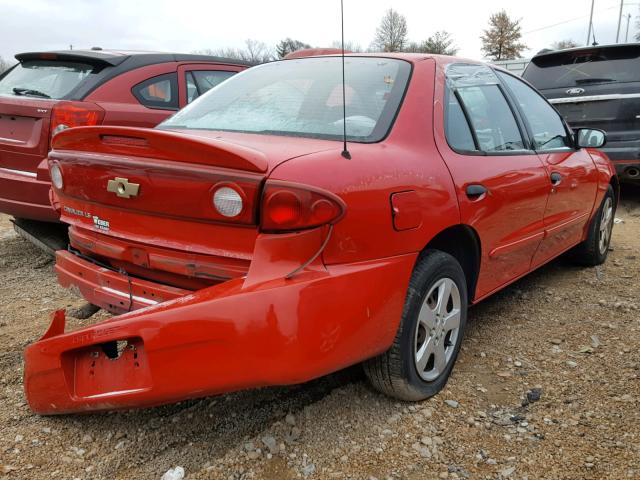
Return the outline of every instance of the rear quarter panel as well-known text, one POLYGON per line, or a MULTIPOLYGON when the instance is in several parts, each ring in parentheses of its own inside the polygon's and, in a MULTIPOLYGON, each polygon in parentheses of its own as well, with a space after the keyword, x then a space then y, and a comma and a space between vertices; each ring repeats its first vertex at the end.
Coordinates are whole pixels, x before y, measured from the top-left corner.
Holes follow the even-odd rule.
POLYGON ((297 182, 323 188, 340 196, 347 206, 346 216, 336 224, 331 239, 323 253, 326 265, 354 262, 420 252, 435 235, 449 226, 459 223, 458 206, 450 175, 435 146, 432 132, 435 62, 432 58, 415 62, 407 92, 391 132, 384 141, 373 144, 350 143, 348 147, 353 159, 347 160, 340 155, 341 145, 337 144, 335 150, 293 159, 277 167, 269 178, 297 182), (420 219, 416 228, 398 231, 394 227, 391 204, 391 194, 409 191, 416 191, 417 207, 420 219))
POLYGON ((178 64, 171 62, 145 66, 126 72, 102 84, 87 96, 84 100, 95 103, 105 110, 104 125, 113 125, 147 127, 153 127, 174 113, 175 110, 154 109, 143 106, 134 96, 131 90, 134 86, 143 81, 153 77, 169 73, 175 72, 178 64))

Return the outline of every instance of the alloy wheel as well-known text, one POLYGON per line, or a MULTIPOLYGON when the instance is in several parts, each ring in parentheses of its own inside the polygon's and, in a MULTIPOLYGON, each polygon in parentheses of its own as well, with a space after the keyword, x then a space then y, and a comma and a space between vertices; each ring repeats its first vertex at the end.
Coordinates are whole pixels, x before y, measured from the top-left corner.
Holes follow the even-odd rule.
POLYGON ((607 197, 603 205, 599 228, 599 251, 602 256, 609 247, 613 224, 613 202, 611 198, 607 197))
POLYGON ((417 371, 422 379, 429 382, 436 380, 446 369, 454 354, 459 332, 461 316, 461 303, 459 290, 455 282, 448 278, 441 278, 431 287, 421 307, 418 317, 418 323, 415 334, 414 347, 414 358, 417 371))

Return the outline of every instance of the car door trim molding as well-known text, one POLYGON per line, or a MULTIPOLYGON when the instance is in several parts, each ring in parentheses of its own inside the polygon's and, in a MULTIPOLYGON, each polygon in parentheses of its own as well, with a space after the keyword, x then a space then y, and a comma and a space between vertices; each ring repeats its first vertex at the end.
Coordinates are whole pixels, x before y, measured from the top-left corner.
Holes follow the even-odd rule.
POLYGON ((613 94, 595 95, 575 97, 564 97, 549 99, 548 101, 553 104, 579 103, 586 102, 602 101, 611 100, 623 99, 640 98, 640 93, 634 93, 632 94, 613 94))
POLYGON ((584 221, 584 219, 590 215, 590 212, 586 212, 571 218, 560 223, 549 227, 545 229, 544 234, 545 239, 565 229, 569 228, 578 223, 584 221))
POLYGON ((498 256, 505 254, 510 253, 520 248, 525 245, 528 245, 532 243, 542 241, 545 235, 545 231, 540 231, 525 237, 496 247, 489 252, 489 257, 493 259, 498 256))

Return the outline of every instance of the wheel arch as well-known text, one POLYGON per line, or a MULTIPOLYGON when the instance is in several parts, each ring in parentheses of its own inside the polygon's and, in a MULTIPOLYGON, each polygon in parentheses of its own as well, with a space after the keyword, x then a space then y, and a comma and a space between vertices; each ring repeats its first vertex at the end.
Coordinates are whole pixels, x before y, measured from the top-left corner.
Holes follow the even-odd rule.
POLYGON ((427 244, 422 251, 434 249, 442 251, 451 255, 459 262, 465 274, 467 284, 468 298, 471 304, 475 298, 475 292, 480 270, 481 254, 482 252, 480 239, 476 231, 470 226, 463 224, 458 224, 449 227, 435 235, 427 244))
POLYGON ((616 208, 619 203, 620 191, 620 184, 617 175, 612 175, 608 184, 612 186, 614 193, 614 198, 615 204, 616 208))

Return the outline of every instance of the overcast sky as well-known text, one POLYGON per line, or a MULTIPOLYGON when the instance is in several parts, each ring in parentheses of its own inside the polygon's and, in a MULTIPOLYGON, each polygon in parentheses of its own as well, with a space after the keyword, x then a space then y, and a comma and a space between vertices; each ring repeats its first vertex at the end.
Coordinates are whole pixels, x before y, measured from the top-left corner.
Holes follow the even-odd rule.
MULTIPOLYGON (((0 56, 9 59, 18 52, 44 50, 92 47, 189 52, 200 49, 242 45, 246 38, 257 39, 271 45, 288 36, 316 46, 326 46, 340 37, 339 0, 312 1, 294 0, 250 1, 240 0, 0 0, 0 56)), ((345 0, 345 39, 367 47, 371 42, 384 11, 391 6, 407 18, 409 40, 421 41, 438 30, 446 30, 453 34, 460 56, 482 59, 480 36, 491 14, 504 8, 510 16, 521 20, 524 42, 530 47, 524 55, 530 55, 558 40, 572 39, 582 44, 586 41, 588 19, 591 0, 545 0, 525 1, 491 0, 476 1, 458 0, 439 1, 395 0, 345 0)), ((620 0, 595 0, 594 23, 596 38, 599 43, 615 43, 620 0)), ((632 14, 629 33, 630 40, 636 32, 636 23, 640 2, 625 2, 624 12, 632 14)), ((626 22, 623 18, 621 35, 624 39, 626 22)))

